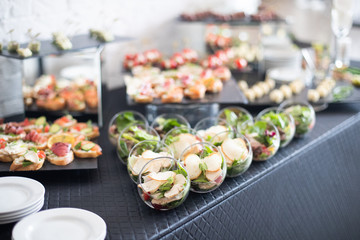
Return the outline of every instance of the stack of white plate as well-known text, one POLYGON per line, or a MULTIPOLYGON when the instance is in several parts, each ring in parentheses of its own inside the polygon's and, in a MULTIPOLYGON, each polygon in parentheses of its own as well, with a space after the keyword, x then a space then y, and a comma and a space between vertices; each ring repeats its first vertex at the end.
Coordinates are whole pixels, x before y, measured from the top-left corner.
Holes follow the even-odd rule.
POLYGON ((45 210, 27 217, 16 224, 12 232, 12 239, 15 240, 90 240, 103 240, 106 236, 106 224, 102 218, 94 213, 82 209, 72 208, 57 208, 55 209, 45 210))
POLYGON ((277 68, 272 68, 267 70, 267 77, 271 78, 278 82, 283 83, 289 83, 295 80, 299 79, 303 79, 305 75, 304 70, 303 72, 300 68, 288 67, 281 67, 277 68))
POLYGON ((41 209, 44 203, 44 197, 45 189, 43 185, 37 181, 28 178, 22 177, 1 177, 0 180, 0 224, 5 224, 18 221, 27 216, 37 212, 41 209))
POLYGON ((292 48, 286 47, 284 48, 275 48, 265 49, 264 52, 264 58, 265 70, 271 69, 272 68, 287 67, 296 68, 300 68, 301 66, 301 53, 299 50, 292 48))

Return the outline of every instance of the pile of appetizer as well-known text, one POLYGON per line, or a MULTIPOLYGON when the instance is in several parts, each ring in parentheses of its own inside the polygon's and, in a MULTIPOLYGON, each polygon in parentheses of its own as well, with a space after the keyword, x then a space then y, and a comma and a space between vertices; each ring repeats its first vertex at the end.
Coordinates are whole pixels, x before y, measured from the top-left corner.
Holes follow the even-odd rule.
POLYGON ((79 122, 70 115, 67 115, 55 120, 51 125, 44 116, 34 119, 26 119, 21 122, 13 122, 5 123, 0 126, 0 162, 11 162, 10 171, 30 171, 39 170, 43 165, 46 160, 53 165, 63 166, 67 165, 74 161, 74 158, 96 158, 102 154, 102 150, 99 145, 91 141, 99 136, 99 129, 89 121, 88 123, 79 122))
POLYGON ((135 102, 142 103, 151 103, 155 99, 161 99, 161 103, 181 103, 184 97, 185 97, 195 100, 205 98, 206 93, 217 93, 222 91, 224 82, 228 81, 231 77, 231 73, 227 67, 217 67, 213 69, 206 69, 199 66, 190 64, 191 65, 185 65, 176 70, 171 70, 161 71, 151 67, 152 68, 141 67, 134 69, 133 76, 125 76, 125 83, 127 87, 127 93, 135 102))
POLYGON ((66 110, 73 111, 83 111, 87 108, 92 109, 96 109, 98 106, 97 87, 94 81, 81 78, 75 79, 71 81, 64 79, 56 79, 54 75, 43 75, 37 79, 33 87, 27 85, 23 85, 23 93, 25 105, 28 106, 35 104, 38 108, 50 111, 66 110))
POLYGON ((274 11, 263 5, 260 5, 257 12, 253 14, 248 15, 241 11, 236 11, 227 13, 223 13, 217 12, 217 9, 204 11, 200 11, 193 13, 182 13, 180 16, 181 20, 190 22, 197 21, 212 21, 210 20, 221 22, 229 22, 242 20, 248 17, 250 17, 252 21, 259 22, 267 21, 276 20, 280 19, 278 15, 274 11))
POLYGON ((137 185, 141 199, 150 207, 159 210, 168 210, 178 206, 184 201, 189 191, 201 193, 206 193, 214 190, 222 184, 226 177, 236 177, 247 171, 253 161, 266 161, 276 154, 279 148, 287 146, 294 137, 303 137, 313 129, 315 122, 315 114, 313 108, 307 103, 292 102, 288 101, 276 108, 268 108, 260 112, 254 120, 251 114, 245 109, 235 106, 228 107, 221 110, 217 116, 203 119, 197 123, 193 129, 185 118, 176 114, 164 114, 155 118, 150 126, 145 117, 140 113, 133 111, 125 111, 117 113, 109 124, 109 140, 117 145, 118 158, 126 165, 130 177, 137 185))

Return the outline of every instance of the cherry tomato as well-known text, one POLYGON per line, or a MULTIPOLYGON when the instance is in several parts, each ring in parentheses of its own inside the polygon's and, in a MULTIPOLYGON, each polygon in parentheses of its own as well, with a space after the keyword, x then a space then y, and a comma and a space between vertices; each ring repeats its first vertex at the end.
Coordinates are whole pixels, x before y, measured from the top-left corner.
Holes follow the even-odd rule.
POLYGON ((216 52, 215 55, 216 56, 223 62, 228 62, 228 58, 226 52, 222 50, 220 50, 216 52))
POLYGON ((42 159, 46 157, 46 156, 45 152, 40 150, 40 152, 39 150, 37 154, 40 159, 42 159))
POLYGON ((150 200, 150 196, 148 194, 144 193, 143 192, 143 197, 145 201, 149 201, 150 200))
POLYGON ((66 123, 70 122, 70 118, 69 120, 66 116, 64 116, 60 118, 61 121, 66 123))
POLYGON ((125 60, 134 60, 135 58, 135 54, 126 54, 125 56, 125 60))
POLYGON ((247 62, 244 58, 239 58, 235 60, 235 64, 237 69, 242 69, 246 67, 248 63, 247 62))
POLYGON ((28 118, 25 118, 23 122, 23 126, 26 126, 30 125, 30 122, 28 118))
POLYGON ((47 132, 45 133, 49 132, 49 130, 50 126, 48 125, 47 124, 44 128, 44 132, 47 132))
POLYGON ((2 149, 6 147, 6 140, 1 138, 0 141, 0 149, 2 149))

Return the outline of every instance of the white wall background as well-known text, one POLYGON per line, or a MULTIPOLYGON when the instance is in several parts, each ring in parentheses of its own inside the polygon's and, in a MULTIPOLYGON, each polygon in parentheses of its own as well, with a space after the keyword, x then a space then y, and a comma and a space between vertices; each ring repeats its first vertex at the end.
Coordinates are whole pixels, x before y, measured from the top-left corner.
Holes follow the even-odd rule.
MULTIPOLYGON (((183 34, 185 29, 187 33, 200 35, 204 29, 202 24, 173 24, 181 12, 192 12, 210 9, 220 12, 225 12, 236 9, 245 9, 249 12, 253 12, 261 0, 0 0, 0 41, 5 43, 11 39, 7 33, 10 29, 14 29, 13 38, 21 43, 29 40, 26 35, 27 29, 32 28, 34 32, 41 32, 40 39, 50 39, 52 32, 61 31, 70 35, 87 33, 89 28, 109 28, 117 35, 134 36, 136 40, 129 42, 109 44, 103 52, 103 78, 110 88, 122 85, 121 68, 121 60, 126 52, 140 51, 155 47, 167 50, 174 50, 174 40, 179 51, 186 41, 189 47, 200 49, 204 46, 202 41, 195 42, 192 38, 183 34), (119 18, 117 22, 113 23, 115 18, 119 18)), ((331 0, 262 0, 283 17, 288 17, 292 20, 294 33, 300 40, 328 42, 331 38, 330 23, 330 6, 331 0)), ((352 58, 359 59, 360 44, 358 40, 360 36, 359 29, 354 29, 350 34, 353 46, 352 58)), ((5 81, 6 71, 0 72, 0 81, 5 81)), ((0 67, 5 65, 5 60, 0 59, 0 67)), ((33 70, 31 63, 27 69, 33 70)))

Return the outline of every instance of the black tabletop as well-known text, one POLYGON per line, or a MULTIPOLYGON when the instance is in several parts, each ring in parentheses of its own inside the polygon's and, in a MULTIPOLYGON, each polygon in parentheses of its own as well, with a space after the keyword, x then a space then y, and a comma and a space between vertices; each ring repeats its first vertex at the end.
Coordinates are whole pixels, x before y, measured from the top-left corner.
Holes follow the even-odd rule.
MULTIPOLYGON (((312 145, 322 140, 329 134, 339 132, 347 124, 354 124, 360 121, 359 113, 360 105, 353 104, 330 106, 327 110, 317 113, 316 125, 314 129, 306 138, 293 140, 286 148, 282 149, 272 158, 266 162, 260 163, 253 163, 246 173, 236 178, 226 179, 218 189, 210 193, 204 194, 190 193, 185 203, 176 209, 165 212, 159 212, 151 209, 143 203, 138 194, 135 184, 130 180, 126 168, 117 158, 115 148, 109 143, 106 126, 113 115, 121 110, 130 109, 144 112, 145 106, 127 106, 125 89, 121 88, 104 93, 104 120, 105 126, 101 130, 101 135, 98 141, 103 149, 103 155, 99 158, 98 169, 92 170, 83 170, 47 172, 9 173, 0 173, 0 176, 16 175, 29 177, 40 181, 46 188, 44 209, 63 207, 81 208, 94 212, 103 218, 107 225, 107 239, 132 239, 159 238, 178 231, 185 224, 221 205, 221 203, 231 199, 234 194, 243 191, 249 186, 256 183, 260 178, 273 172, 280 168, 295 155, 304 151, 312 145)), ((14 224, 0 225, 0 239, 10 239, 14 224)), ((249 110, 254 114, 261 110, 252 106, 249 110)), ((183 236, 192 237, 192 232, 185 232, 183 236)), ((213 237, 221 240, 221 234, 213 237)), ((250 219, 255 216, 245 216, 250 219)), ((218 231, 226 231, 226 228, 218 231)), ((204 232, 202 236, 207 236, 204 232)), ((251 201, 255 199, 247 199, 251 201)))

